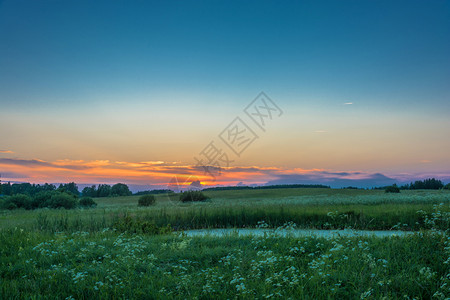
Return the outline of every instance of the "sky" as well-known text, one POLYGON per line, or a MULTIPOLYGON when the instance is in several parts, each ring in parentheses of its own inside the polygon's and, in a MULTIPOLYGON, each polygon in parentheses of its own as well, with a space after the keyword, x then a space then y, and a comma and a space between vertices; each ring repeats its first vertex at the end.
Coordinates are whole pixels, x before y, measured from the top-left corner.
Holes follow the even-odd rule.
POLYGON ((91 184, 124 182, 136 189, 161 188, 174 181, 186 186, 197 181, 204 185, 322 183, 336 187, 354 185, 367 187, 434 177, 450 183, 450 117, 450 1, 286 1, 281 4, 277 1, 63 1, 2 0, 0 4, 0 171, 3 181, 43 183, 76 182, 80 184, 91 184))

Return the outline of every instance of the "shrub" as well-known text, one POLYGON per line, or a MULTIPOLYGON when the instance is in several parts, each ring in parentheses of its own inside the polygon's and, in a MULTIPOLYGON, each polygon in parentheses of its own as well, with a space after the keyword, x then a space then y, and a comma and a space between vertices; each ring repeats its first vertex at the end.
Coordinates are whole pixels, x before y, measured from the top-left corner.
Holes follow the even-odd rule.
POLYGON ((82 207, 89 208, 96 207, 97 205, 97 204, 92 198, 88 197, 84 197, 80 199, 79 204, 82 207))
POLYGON ((200 191, 188 191, 180 194, 180 201, 183 202, 193 202, 204 201, 208 199, 210 199, 200 191))
POLYGON ((32 207, 33 209, 45 207, 49 202, 49 201, 53 195, 58 194, 59 194, 59 192, 53 191, 43 191, 39 192, 33 196, 32 205, 32 207))
POLYGON ((2 208, 10 210, 13 210, 18 208, 16 204, 12 202, 7 200, 8 201, 4 201, 2 205, 2 208))
POLYGON ((71 209, 76 208, 77 204, 78 204, 78 200, 75 196, 67 194, 68 193, 55 193, 47 202, 46 200, 45 206, 49 207, 50 208, 60 208, 71 209))
POLYGON ((450 183, 448 183, 448 184, 444 186, 444 189, 450 190, 450 183))
POLYGON ((149 206, 155 204, 156 200, 154 195, 144 195, 140 197, 138 201, 138 206, 149 206))
POLYGON ((394 185, 386 187, 385 192, 388 193, 400 193, 400 190, 398 186, 394 184, 394 185))
POLYGON ((32 209, 32 200, 30 196, 23 194, 18 194, 11 196, 7 197, 3 204, 3 207, 10 210, 18 208, 22 208, 27 209, 27 210, 32 209))
POLYGON ((120 217, 113 223, 113 228, 121 232, 133 233, 154 235, 167 234, 173 231, 169 223, 167 226, 159 226, 152 222, 146 221, 141 219, 133 218, 127 215, 126 216, 120 217))

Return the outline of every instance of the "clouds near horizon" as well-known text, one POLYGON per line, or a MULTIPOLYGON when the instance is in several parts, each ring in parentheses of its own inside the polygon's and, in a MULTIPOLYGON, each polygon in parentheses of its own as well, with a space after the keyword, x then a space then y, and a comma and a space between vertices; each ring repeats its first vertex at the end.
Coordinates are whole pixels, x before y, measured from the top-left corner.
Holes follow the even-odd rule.
POLYGON ((420 178, 420 173, 396 178, 378 173, 370 173, 359 171, 340 171, 321 169, 282 168, 278 167, 236 166, 224 168, 209 169, 216 172, 213 177, 205 172, 204 166, 186 165, 175 162, 152 161, 142 162, 132 162, 101 160, 88 161, 67 159, 50 162, 37 159, 28 160, 22 159, 0 158, 0 172, 4 181, 10 180, 20 182, 45 183, 65 182, 74 181, 81 184, 92 184, 124 182, 133 186, 163 188, 169 185, 175 176, 181 185, 190 186, 194 181, 203 186, 250 185, 305 184, 322 184, 337 188, 349 186, 367 187, 383 186, 420 178))

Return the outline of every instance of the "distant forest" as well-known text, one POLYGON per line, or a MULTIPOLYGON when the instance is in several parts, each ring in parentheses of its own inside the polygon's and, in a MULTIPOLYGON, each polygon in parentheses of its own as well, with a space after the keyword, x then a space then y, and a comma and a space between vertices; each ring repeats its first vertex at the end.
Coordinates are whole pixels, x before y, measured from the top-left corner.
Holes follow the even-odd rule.
POLYGON ((296 188, 330 188, 330 186, 323 185, 319 184, 286 184, 282 185, 278 185, 256 186, 236 186, 216 187, 201 189, 204 191, 212 191, 231 190, 239 190, 260 189, 275 189, 296 188))
POLYGON ((86 187, 80 192, 77 184, 73 182, 59 185, 58 187, 55 185, 46 183, 42 185, 38 184, 22 183, 18 183, 12 184, 10 182, 6 183, 0 184, 0 195, 4 195, 9 196, 18 194, 22 194, 30 196, 33 196, 41 192, 49 192, 56 191, 63 192, 77 196, 90 197, 100 197, 123 196, 127 196, 132 195, 132 193, 127 185, 122 183, 118 183, 112 186, 106 184, 94 185, 90 187, 86 187))
POLYGON ((400 189, 407 189, 411 190, 424 189, 441 189, 443 188, 450 189, 450 183, 445 186, 444 185, 441 180, 438 180, 434 178, 430 178, 432 179, 426 179, 422 181, 416 181, 413 183, 407 184, 400 187, 400 189))
MULTIPOLYGON (((118 183, 113 185, 104 184, 94 185, 83 188, 80 193, 77 184, 73 182, 59 185, 58 188, 56 185, 47 183, 43 184, 17 183, 12 184, 10 182, 6 183, 0 183, 0 195, 9 196, 18 194, 22 194, 30 196, 34 196, 41 192, 49 192, 56 191, 71 194, 77 196, 98 198, 99 197, 129 196, 133 194, 127 185, 122 183, 118 183)), ((330 186, 319 184, 285 184, 283 185, 251 186, 231 186, 204 188, 203 191, 245 190, 272 189, 297 188, 330 188, 330 186)), ((430 178, 431 179, 420 180, 398 187, 402 190, 436 189, 450 189, 450 184, 444 185, 440 179, 430 178)), ((160 194, 163 193, 172 193, 173 191, 166 189, 156 189, 152 190, 135 192, 134 195, 160 194)), ((386 187, 374 188, 377 189, 383 189, 386 187)), ((352 188, 357 189, 354 187, 347 187, 352 188)))
MULTIPOLYGON (((430 178, 422 181, 420 180, 403 185, 398 187, 400 190, 430 190, 449 189, 450 191, 450 183, 446 185, 440 180, 434 178, 430 178)), ((384 189, 388 187, 379 187, 377 188, 373 188, 376 189, 384 189)), ((396 183, 393 186, 397 187, 396 183)))

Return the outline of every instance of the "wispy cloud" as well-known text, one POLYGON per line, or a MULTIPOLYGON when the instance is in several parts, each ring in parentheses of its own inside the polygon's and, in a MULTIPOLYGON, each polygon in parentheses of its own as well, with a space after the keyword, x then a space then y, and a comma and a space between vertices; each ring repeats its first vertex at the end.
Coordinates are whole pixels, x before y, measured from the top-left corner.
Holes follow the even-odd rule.
POLYGON ((347 103, 343 103, 343 105, 353 105, 353 102, 345 102, 347 103))
POLYGON ((11 154, 15 152, 8 150, 0 150, 0 153, 7 153, 11 154))
POLYGON ((338 187, 352 186, 367 187, 390 185, 395 182, 403 182, 418 177, 416 176, 388 176, 378 173, 371 173, 360 171, 347 171, 323 169, 282 168, 278 167, 243 166, 224 167, 220 169, 220 175, 217 174, 219 170, 211 165, 208 169, 216 175, 215 181, 205 171, 205 167, 187 164, 160 161, 130 162, 120 161, 98 160, 89 161, 68 159, 49 162, 37 159, 18 159, 0 158, 0 170, 3 175, 3 180, 18 178, 22 181, 37 183, 51 182, 49 183, 74 181, 80 184, 93 184, 106 183, 111 184, 122 182, 132 185, 151 188, 166 188, 176 176, 176 181, 188 186, 195 181, 204 186, 218 185, 257 184, 261 185, 268 184, 323 184, 338 187))

